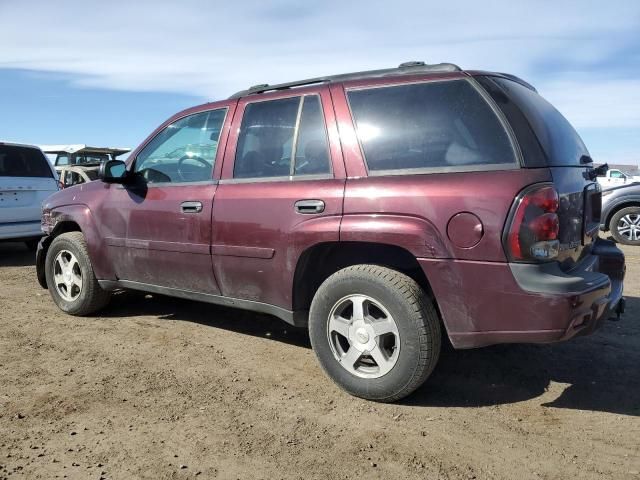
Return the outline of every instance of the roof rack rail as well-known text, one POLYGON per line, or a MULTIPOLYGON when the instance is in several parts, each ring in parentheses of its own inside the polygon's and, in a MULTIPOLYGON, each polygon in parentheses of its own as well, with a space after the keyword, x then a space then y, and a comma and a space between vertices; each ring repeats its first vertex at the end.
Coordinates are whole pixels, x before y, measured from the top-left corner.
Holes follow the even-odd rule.
POLYGON ((524 86, 537 93, 537 89, 532 85, 521 78, 511 74, 501 72, 501 73, 498 74, 517 83, 519 83, 524 86))
POLYGON ((396 68, 374 70, 312 78, 308 79, 272 85, 266 84, 260 84, 238 92, 228 98, 233 99, 249 95, 298 87, 322 83, 329 83, 367 78, 372 78, 399 75, 405 75, 409 73, 452 72, 461 71, 460 67, 451 63, 428 64, 420 61, 410 61, 402 63, 396 68))

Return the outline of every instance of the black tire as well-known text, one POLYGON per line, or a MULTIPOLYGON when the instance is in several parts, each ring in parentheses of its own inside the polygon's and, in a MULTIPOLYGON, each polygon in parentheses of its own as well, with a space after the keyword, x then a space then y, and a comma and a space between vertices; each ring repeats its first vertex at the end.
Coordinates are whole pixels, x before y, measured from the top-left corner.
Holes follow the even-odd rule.
POLYGON ((94 273, 88 253, 85 239, 81 232, 69 232, 60 235, 53 240, 48 250, 45 262, 45 273, 49 292, 57 306, 66 313, 77 316, 84 316, 96 312, 108 304, 111 294, 100 287, 94 273), (76 257, 82 277, 82 287, 78 295, 73 301, 69 301, 62 297, 55 285, 54 274, 54 263, 59 253, 64 250, 70 252, 76 257))
POLYGON ((433 303, 419 285, 410 277, 392 269, 374 265, 356 265, 341 270, 332 275, 319 287, 312 302, 309 319, 309 330, 312 346, 323 369, 341 388, 353 395, 370 400, 385 402, 396 401, 410 394, 425 382, 433 370, 438 360, 441 347, 441 330, 439 317, 433 303), (355 294, 368 296, 381 303, 393 317, 398 330, 400 347, 396 362, 392 369, 378 378, 362 378, 345 369, 336 358, 328 333, 329 317, 334 306, 347 296, 355 294))
MULTIPOLYGON (((619 243, 629 245, 640 245, 640 240, 632 240, 619 231, 624 222, 621 220, 629 214, 634 220, 640 216, 640 207, 636 206, 632 206, 621 209, 612 216, 609 225, 609 229, 613 238, 619 243)), ((637 228, 640 228, 639 224, 637 228)))

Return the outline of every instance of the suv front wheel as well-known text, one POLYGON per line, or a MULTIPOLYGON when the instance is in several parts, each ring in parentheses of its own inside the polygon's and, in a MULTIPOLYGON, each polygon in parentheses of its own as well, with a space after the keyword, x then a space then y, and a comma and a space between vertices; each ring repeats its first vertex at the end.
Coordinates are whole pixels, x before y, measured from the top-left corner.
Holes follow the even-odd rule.
POLYGON ((93 271, 84 237, 81 232, 69 232, 60 235, 53 240, 48 250, 45 263, 45 273, 48 288, 54 301, 59 308, 65 312, 74 315, 81 316, 90 314, 102 308, 109 302, 110 293, 100 287, 93 271))
POLYGON ((412 278, 389 268, 373 265, 355 265, 336 272, 323 283, 315 294, 310 310, 309 325, 311 343, 321 365, 328 375, 342 388, 351 394, 367 399, 384 402, 396 401, 410 394, 424 382, 433 370, 439 357, 441 342, 440 322, 433 303, 421 288, 412 278))

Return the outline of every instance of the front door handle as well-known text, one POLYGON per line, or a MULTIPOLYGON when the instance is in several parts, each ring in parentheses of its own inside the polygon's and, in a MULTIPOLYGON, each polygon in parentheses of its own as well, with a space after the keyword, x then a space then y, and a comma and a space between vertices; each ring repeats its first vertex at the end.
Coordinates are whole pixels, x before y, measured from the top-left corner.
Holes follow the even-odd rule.
POLYGON ((324 212, 325 208, 325 203, 321 200, 312 200, 299 200, 295 202, 295 209, 297 213, 306 214, 316 214, 324 212))
POLYGON ((203 207, 202 203, 198 201, 186 201, 181 203, 181 209, 182 213, 199 213, 202 211, 203 207))

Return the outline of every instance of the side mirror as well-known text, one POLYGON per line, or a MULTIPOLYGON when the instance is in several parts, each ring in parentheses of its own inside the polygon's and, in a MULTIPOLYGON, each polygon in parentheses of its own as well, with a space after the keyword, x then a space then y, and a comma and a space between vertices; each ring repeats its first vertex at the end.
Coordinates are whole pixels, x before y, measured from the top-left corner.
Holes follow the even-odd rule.
POLYGON ((127 171, 125 162, 118 160, 108 160, 101 162, 98 173, 98 178, 105 183, 118 183, 122 184, 127 181, 129 172, 127 171))

